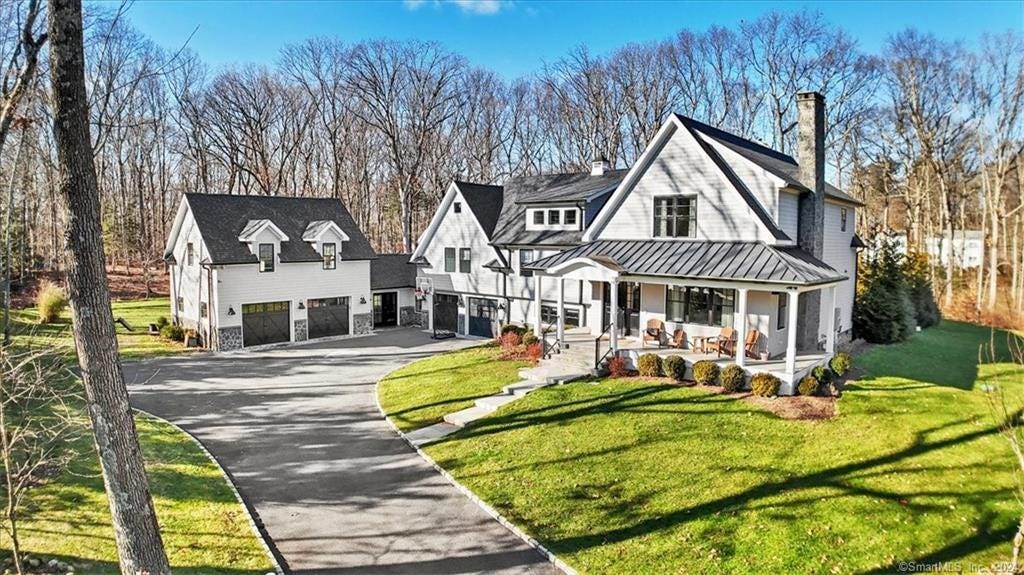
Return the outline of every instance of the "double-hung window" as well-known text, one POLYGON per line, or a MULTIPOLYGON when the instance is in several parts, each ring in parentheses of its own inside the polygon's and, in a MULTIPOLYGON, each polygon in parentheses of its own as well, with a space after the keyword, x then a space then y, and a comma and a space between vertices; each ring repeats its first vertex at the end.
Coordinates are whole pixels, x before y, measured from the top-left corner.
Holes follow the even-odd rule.
POLYGON ((577 222, 577 212, 575 209, 565 210, 564 217, 564 221, 565 225, 570 226, 576 226, 577 222))
POLYGON ((471 269, 471 261, 472 257, 470 248, 461 248, 459 251, 459 271, 462 273, 470 273, 471 269))
POLYGON ((331 270, 336 269, 336 243, 324 243, 322 248, 323 266, 323 270, 331 270))
POLYGON ((526 265, 530 264, 534 259, 534 250, 530 249, 519 249, 519 257, 520 275, 524 277, 529 277, 533 275, 532 270, 524 269, 526 265))
POLYGON ((654 228, 653 233, 654 237, 681 238, 691 238, 696 237, 696 197, 671 196, 669 197, 659 197, 654 199, 654 228))
POLYGON ((444 272, 455 272, 456 266, 456 248, 444 248, 444 272))
POLYGON ((841 231, 845 232, 847 229, 847 222, 848 212, 846 208, 841 208, 840 215, 841 231))
POLYGON ((560 223, 561 210, 555 209, 551 209, 553 210, 548 210, 548 225, 559 225, 560 223))
POLYGON ((732 326, 735 307, 735 290, 698 287, 669 286, 666 292, 666 319, 673 322, 697 324, 715 326, 732 326))
POLYGON ((258 245, 259 263, 259 268, 260 272, 274 272, 274 244, 270 243, 262 243, 258 245))
POLYGON ((541 210, 537 210, 533 212, 533 221, 534 225, 544 225, 545 221, 544 216, 545 211, 541 210))
POLYGON ((189 242, 186 249, 187 255, 187 265, 191 266, 194 262, 194 243, 189 242))

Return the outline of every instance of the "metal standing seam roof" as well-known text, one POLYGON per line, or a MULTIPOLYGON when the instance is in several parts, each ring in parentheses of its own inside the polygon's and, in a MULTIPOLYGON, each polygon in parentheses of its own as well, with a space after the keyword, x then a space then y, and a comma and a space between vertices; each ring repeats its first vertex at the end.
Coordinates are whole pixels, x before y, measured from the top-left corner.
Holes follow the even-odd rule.
POLYGON ((578 258, 586 258, 613 262, 623 274, 668 276, 681 278, 814 285, 844 280, 845 277, 827 264, 797 247, 772 246, 759 242, 706 241, 681 240, 597 240, 532 262, 528 267, 537 270, 544 270, 578 258))

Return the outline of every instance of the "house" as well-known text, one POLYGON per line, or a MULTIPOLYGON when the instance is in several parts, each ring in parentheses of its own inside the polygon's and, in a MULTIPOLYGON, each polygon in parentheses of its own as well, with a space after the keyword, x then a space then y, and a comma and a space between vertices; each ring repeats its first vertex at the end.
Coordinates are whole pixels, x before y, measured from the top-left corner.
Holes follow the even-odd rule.
POLYGON ((215 350, 229 350, 258 345, 341 335, 370 333, 374 325, 371 299, 371 263, 377 256, 340 199, 325 199, 188 193, 183 196, 163 254, 169 266, 172 322, 195 330, 202 344, 215 350))
POLYGON ((751 330, 758 332, 750 354, 734 354, 737 365, 776 358, 786 391, 810 368, 827 360, 839 339, 850 336, 858 246, 862 245, 854 232, 859 201, 824 181, 825 102, 819 93, 798 94, 798 159, 683 116, 670 115, 636 163, 627 170, 612 170, 606 161, 596 160, 588 173, 515 177, 499 186, 452 182, 410 260, 420 267, 418 283, 431 329, 489 337, 499 322, 530 324, 555 351, 567 345, 566 330, 593 335, 595 348, 605 341, 611 355, 639 346, 649 322, 663 325, 662 340, 680 330, 689 349, 734 327, 741 348, 751 330))
POLYGON ((420 307, 421 303, 415 296, 417 269, 410 261, 411 254, 405 253, 396 254, 378 254, 377 258, 371 261, 371 283, 373 322, 375 328, 382 327, 414 325, 421 323, 420 307))

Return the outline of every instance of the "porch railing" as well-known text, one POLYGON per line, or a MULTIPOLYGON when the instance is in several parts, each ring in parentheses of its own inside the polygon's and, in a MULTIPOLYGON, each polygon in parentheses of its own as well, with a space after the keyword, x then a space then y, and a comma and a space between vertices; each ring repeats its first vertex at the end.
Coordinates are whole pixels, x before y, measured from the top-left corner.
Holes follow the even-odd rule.
POLYGON ((610 331, 612 324, 609 323, 595 340, 594 345, 594 368, 599 370, 602 363, 612 353, 612 349, 610 339, 610 331), (609 337, 608 347, 602 355, 601 350, 601 342, 607 334, 609 337))
POLYGON ((543 351, 542 355, 543 359, 550 359, 552 353, 561 353, 561 346, 562 342, 556 337, 549 344, 547 336, 554 330, 550 325, 542 332, 541 339, 543 343, 543 351))

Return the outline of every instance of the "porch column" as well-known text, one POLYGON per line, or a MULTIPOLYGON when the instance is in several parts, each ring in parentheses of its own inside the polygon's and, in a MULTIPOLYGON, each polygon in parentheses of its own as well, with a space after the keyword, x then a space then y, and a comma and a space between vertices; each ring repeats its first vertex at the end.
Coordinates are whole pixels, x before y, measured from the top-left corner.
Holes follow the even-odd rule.
POLYGON ((829 287, 829 293, 830 305, 828 309, 829 312, 826 319, 826 339, 825 350, 828 356, 832 356, 835 352, 836 329, 835 328, 836 292, 836 286, 834 285, 829 287))
POLYGON ((561 347, 565 347, 565 308, 564 304, 565 298, 565 280, 560 277, 558 280, 557 305, 557 337, 561 347))
POLYGON ((737 333, 735 364, 741 367, 745 367, 745 346, 747 327, 747 302, 748 288, 738 288, 738 298, 736 315, 734 321, 734 328, 737 333))
POLYGON ((793 291, 787 291, 787 308, 788 312, 787 327, 786 372, 791 375, 795 374, 796 362, 796 358, 798 310, 798 306, 799 292, 793 291))
POLYGON ((535 307, 534 314, 535 318, 534 325, 534 333, 538 338, 542 337, 543 332, 542 321, 542 277, 535 272, 534 276, 535 282, 535 307))
POLYGON ((618 352, 618 330, 617 321, 618 299, 618 279, 610 280, 610 294, 609 298, 610 308, 609 318, 610 326, 610 345, 613 352, 618 352))

